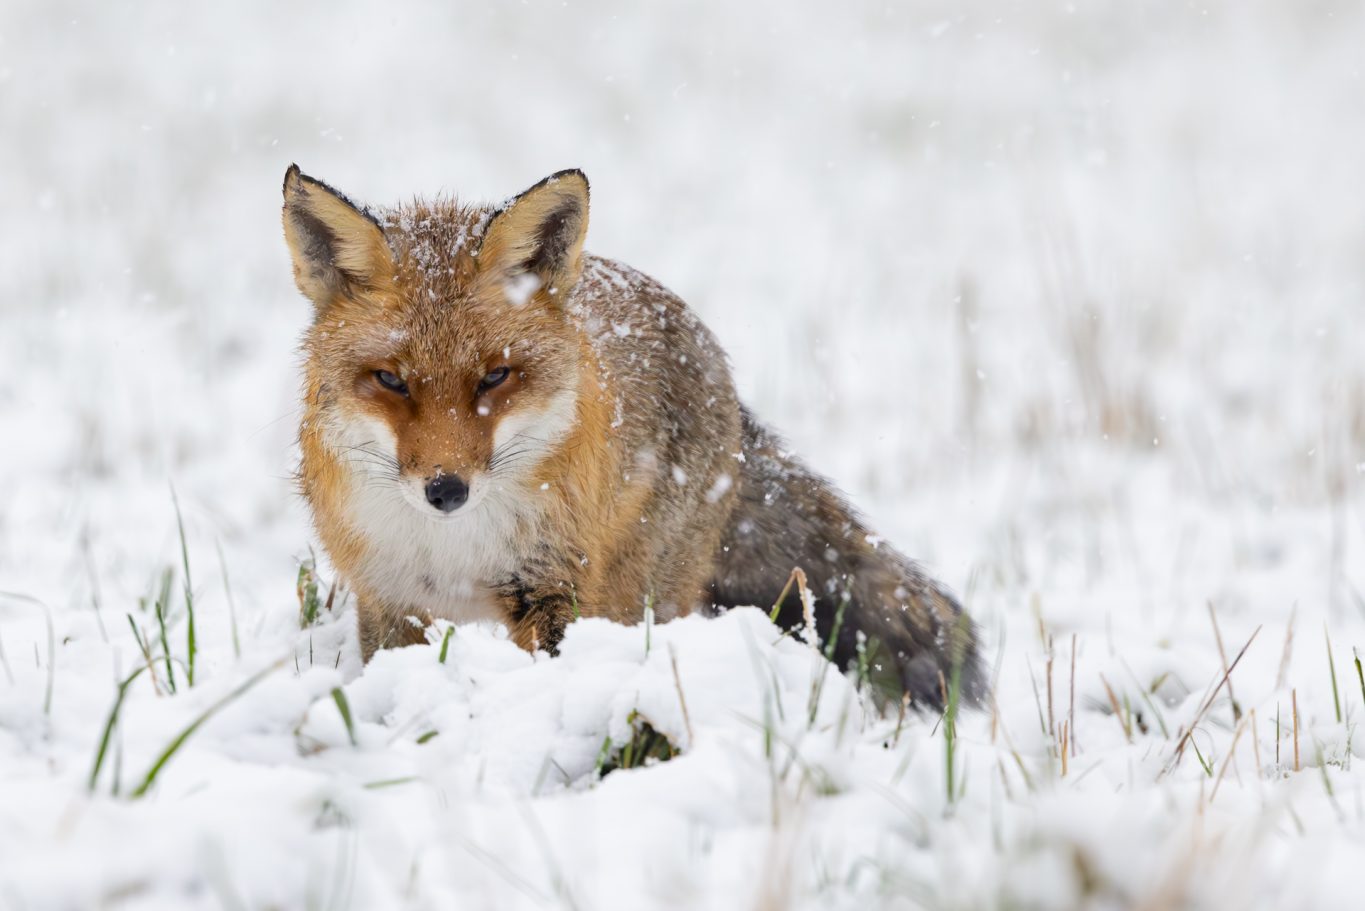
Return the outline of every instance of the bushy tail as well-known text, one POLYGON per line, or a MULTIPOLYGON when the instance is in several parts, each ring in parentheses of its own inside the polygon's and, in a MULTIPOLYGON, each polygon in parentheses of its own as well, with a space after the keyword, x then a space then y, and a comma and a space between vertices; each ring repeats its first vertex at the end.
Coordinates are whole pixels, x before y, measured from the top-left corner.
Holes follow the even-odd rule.
MULTIPOLYGON (((815 624, 823 642, 836 635, 833 660, 843 670, 858 660, 860 640, 873 682, 882 695, 898 702, 907 691, 914 706, 942 709, 946 689, 958 672, 963 703, 976 703, 985 691, 974 627, 952 595, 910 560, 874 537, 834 487, 785 452, 781 441, 743 409, 743 460, 738 485, 738 502, 718 559, 713 595, 718 606, 754 605, 767 608, 776 602, 793 567, 803 568, 815 599, 815 624), (842 621, 834 630, 841 603, 842 621)), ((779 610, 778 621, 785 629, 800 626, 805 621, 799 599, 791 592, 779 610)))

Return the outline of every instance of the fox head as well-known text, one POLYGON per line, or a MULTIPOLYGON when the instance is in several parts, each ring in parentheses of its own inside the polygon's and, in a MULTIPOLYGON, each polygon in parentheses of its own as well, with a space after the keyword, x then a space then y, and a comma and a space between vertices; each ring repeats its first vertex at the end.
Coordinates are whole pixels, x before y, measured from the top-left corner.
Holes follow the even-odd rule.
POLYGON ((542 455, 573 428, 584 349, 565 311, 568 293, 578 279, 588 219, 589 185, 581 171, 561 171, 499 206, 465 206, 452 201, 420 202, 372 213, 292 165, 284 180, 283 224, 297 286, 314 304, 314 321, 305 338, 309 403, 305 434, 314 433, 337 462, 363 481, 395 488, 413 507, 436 519, 471 513, 490 488, 524 479, 542 455))

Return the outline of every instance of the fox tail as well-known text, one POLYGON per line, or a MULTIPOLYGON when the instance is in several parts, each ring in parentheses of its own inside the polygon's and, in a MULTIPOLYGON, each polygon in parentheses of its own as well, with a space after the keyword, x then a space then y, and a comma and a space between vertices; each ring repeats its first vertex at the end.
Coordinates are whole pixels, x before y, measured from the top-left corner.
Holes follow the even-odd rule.
MULTIPOLYGON (((876 692, 884 699, 899 701, 908 693, 911 705, 941 710, 955 682, 963 705, 979 703, 985 688, 974 625, 954 597, 910 560, 873 536, 836 488, 788 454, 780 439, 743 410, 743 458, 737 484, 738 501, 719 554, 713 589, 714 602, 721 607, 776 604, 793 567, 803 568, 815 599, 814 622, 823 643, 833 639, 833 661, 843 670, 854 664, 866 670, 876 692)), ((778 623, 788 629, 803 625, 805 619, 799 597, 786 597, 779 609, 778 623)))

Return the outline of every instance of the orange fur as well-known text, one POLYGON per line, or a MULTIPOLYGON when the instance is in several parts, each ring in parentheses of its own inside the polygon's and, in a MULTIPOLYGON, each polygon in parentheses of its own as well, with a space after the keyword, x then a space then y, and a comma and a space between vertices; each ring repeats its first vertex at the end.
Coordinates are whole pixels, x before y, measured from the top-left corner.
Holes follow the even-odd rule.
MULTIPOLYGON (((587 181, 575 171, 554 176, 498 210, 446 201, 421 202, 373 217, 324 185, 292 170, 286 180, 285 226, 299 287, 317 306, 317 318, 306 340, 308 395, 303 431, 301 480, 319 535, 337 567, 358 594, 364 650, 413 639, 409 615, 426 622, 435 611, 410 602, 378 577, 375 537, 357 505, 357 476, 350 463, 393 457, 393 483, 456 474, 476 490, 492 472, 499 426, 572 404, 567 427, 527 472, 508 481, 509 496, 534 504, 534 511, 496 545, 516 552, 534 567, 470 579, 472 599, 492 598, 519 644, 553 646, 573 611, 633 623, 651 600, 670 616, 692 611, 704 598, 709 554, 694 554, 661 572, 647 539, 661 510, 658 465, 645 464, 614 424, 622 408, 622 391, 591 335, 566 312, 580 277, 588 198, 587 181), (370 441, 337 432, 340 425, 381 428, 393 450, 377 456, 370 441), (481 391, 480 378, 505 365, 511 372, 497 388, 481 391), (397 395, 377 378, 381 370, 405 380, 409 394, 397 395)), ((682 313, 681 301, 651 287, 658 306, 682 313)), ((737 440, 703 459, 719 464, 737 440)), ((697 535, 702 548, 713 548, 718 533, 697 535)), ((698 506, 722 514, 727 499, 698 506)))
POLYGON ((502 621, 521 647, 554 649, 575 614, 638 623, 650 604, 662 621, 714 604, 771 603, 794 563, 802 563, 820 590, 816 624, 838 638, 836 658, 847 662, 870 634, 887 648, 905 686, 932 704, 944 669, 975 662, 970 626, 948 593, 888 547, 869 545, 869 534, 836 491, 797 462, 738 405, 725 356, 708 330, 676 296, 635 270, 583 253, 590 189, 581 172, 559 172, 499 207, 426 200, 372 213, 291 167, 285 181, 284 228, 299 289, 315 303, 315 319, 305 338, 306 394, 300 478, 320 539, 357 597, 362 652, 367 661, 377 648, 423 641, 422 627, 435 618, 502 621), (854 600, 846 629, 831 629, 834 601, 854 600), (444 499, 441 484, 461 492, 444 499))

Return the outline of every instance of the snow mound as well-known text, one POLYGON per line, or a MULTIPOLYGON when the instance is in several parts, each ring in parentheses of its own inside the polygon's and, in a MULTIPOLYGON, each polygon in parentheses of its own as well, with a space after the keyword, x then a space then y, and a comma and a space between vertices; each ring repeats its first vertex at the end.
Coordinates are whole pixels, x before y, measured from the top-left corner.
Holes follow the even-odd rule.
POLYGON ((850 786, 860 752, 883 752, 875 725, 851 684, 811 646, 782 633, 761 611, 745 607, 713 619, 690 617, 667 624, 626 627, 593 618, 571 624, 558 657, 523 652, 497 626, 433 627, 430 645, 382 652, 359 674, 349 609, 300 634, 291 654, 273 662, 220 656, 213 674, 170 696, 163 668, 139 675, 127 689, 107 755, 92 786, 91 773, 117 687, 106 682, 111 667, 138 660, 131 632, 59 657, 60 688, 48 714, 32 699, 45 691, 42 668, 15 669, 19 686, 0 692, 0 722, 21 760, 0 783, 0 848, 8 893, 23 907, 92 907, 125 897, 169 907, 218 906, 224 895, 250 906, 306 907, 342 890, 355 907, 399 906, 412 892, 480 905, 512 882, 530 903, 571 890, 591 907, 610 907, 615 894, 669 894, 671 877, 684 882, 689 851, 724 859, 725 876, 703 885, 725 896, 761 888, 751 874, 785 816, 808 798, 835 803, 850 786), (667 739, 677 756, 601 774, 646 726, 667 739), (221 705, 166 761, 143 796, 135 791, 175 737, 215 704, 221 705), (82 877, 60 875, 72 855, 99 859, 82 877), (565 871, 595 869, 603 875, 565 880, 565 871), (754 853, 733 867, 731 848, 754 853), (621 893, 621 878, 639 880, 621 893))

